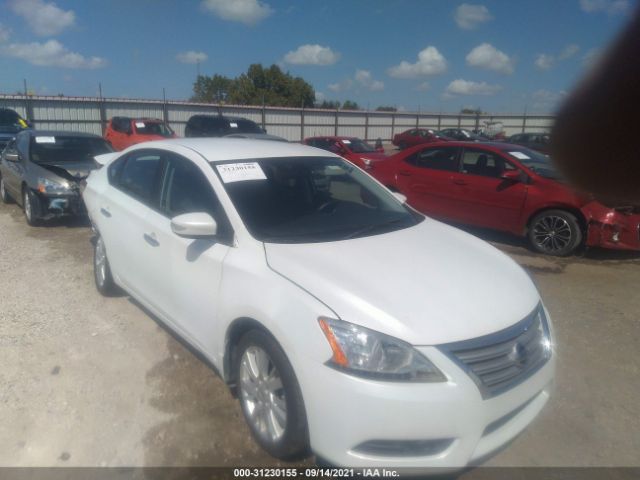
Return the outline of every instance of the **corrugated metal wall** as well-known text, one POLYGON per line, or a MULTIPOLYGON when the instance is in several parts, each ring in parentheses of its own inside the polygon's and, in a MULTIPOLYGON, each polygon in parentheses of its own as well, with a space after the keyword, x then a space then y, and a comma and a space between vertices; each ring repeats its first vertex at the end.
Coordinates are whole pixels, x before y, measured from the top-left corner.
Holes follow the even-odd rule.
POLYGON ((178 135, 183 135, 186 122, 194 114, 218 114, 240 116, 250 119, 265 127, 270 134, 281 136, 291 141, 299 141, 304 137, 322 135, 337 135, 354 136, 370 140, 390 141, 394 135, 408 129, 418 127, 440 129, 455 127, 472 129, 489 125, 504 130, 507 135, 530 131, 549 131, 553 123, 553 115, 477 115, 439 114, 423 112, 394 112, 338 111, 274 107, 217 105, 156 100, 105 99, 80 97, 29 97, 0 94, 0 107, 12 108, 33 122, 36 128, 43 129, 77 131, 101 134, 104 122, 113 116, 165 118, 178 135))

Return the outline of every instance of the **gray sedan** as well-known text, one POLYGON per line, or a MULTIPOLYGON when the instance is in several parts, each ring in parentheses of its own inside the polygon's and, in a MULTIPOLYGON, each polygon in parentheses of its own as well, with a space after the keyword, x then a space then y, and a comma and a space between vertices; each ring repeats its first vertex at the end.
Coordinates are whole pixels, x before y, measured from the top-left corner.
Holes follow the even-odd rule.
POLYGON ((28 225, 37 225, 40 221, 62 216, 83 214, 85 210, 80 195, 80 184, 98 164, 94 161, 94 156, 113 151, 110 145, 102 138, 94 135, 72 132, 60 132, 27 130, 18 133, 15 138, 8 143, 2 154, 0 161, 0 198, 5 203, 15 201, 23 207, 28 225))

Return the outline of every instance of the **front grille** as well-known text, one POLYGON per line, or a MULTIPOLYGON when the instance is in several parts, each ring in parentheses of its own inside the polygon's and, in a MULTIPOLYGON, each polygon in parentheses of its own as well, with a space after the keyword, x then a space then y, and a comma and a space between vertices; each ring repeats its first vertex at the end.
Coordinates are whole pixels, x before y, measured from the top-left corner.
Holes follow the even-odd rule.
POLYGON ((438 347, 467 372, 480 388, 483 398, 490 398, 504 392, 520 383, 540 369, 550 357, 551 352, 548 327, 543 309, 540 304, 534 311, 523 320, 511 327, 493 334, 470 340, 443 345, 438 347))

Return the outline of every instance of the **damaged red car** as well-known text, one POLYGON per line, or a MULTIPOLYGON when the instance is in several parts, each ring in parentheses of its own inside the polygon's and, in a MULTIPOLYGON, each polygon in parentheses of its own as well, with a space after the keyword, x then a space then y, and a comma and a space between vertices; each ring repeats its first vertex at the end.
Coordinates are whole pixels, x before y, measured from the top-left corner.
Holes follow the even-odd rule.
POLYGON ((420 145, 394 155, 388 161, 377 164, 369 173, 390 188, 404 194, 409 204, 425 214, 447 221, 503 231, 528 238, 533 249, 546 254, 560 256, 569 255, 582 246, 629 250, 640 250, 640 208, 631 206, 606 206, 584 193, 577 192, 566 183, 549 157, 522 146, 502 143, 441 142, 436 144, 420 145))

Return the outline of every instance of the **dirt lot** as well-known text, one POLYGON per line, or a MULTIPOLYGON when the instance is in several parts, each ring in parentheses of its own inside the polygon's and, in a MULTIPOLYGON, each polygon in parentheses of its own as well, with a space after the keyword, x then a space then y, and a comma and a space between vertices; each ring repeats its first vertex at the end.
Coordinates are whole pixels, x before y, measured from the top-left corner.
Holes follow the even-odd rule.
MULTIPOLYGON (((276 463, 253 443, 244 424, 238 404, 212 372, 127 297, 103 299, 93 287, 90 232, 83 222, 60 222, 40 229, 27 227, 19 207, 0 205, 0 440, 0 466, 49 466, 264 465, 276 463)), ((538 420, 508 448, 489 461, 488 465, 563 466, 640 466, 640 395, 639 368, 640 256, 599 252, 566 259, 551 259, 532 254, 516 241, 480 232, 532 273, 555 321, 558 340, 558 370, 556 395, 538 420)))

